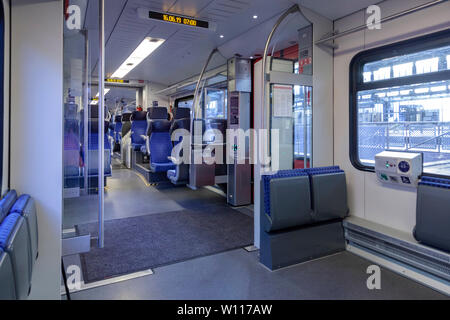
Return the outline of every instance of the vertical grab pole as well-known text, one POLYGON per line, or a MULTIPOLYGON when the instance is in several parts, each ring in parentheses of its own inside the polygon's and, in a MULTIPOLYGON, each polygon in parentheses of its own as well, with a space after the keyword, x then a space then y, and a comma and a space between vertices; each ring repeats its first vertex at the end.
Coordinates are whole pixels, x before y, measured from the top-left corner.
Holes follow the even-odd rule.
POLYGON ((105 57, 104 47, 105 43, 104 30, 104 0, 99 0, 99 66, 99 105, 99 130, 98 128, 99 134, 98 142, 99 140, 98 171, 98 184, 99 200, 98 221, 99 225, 98 232, 98 248, 104 248, 104 147, 105 149, 104 140, 105 107, 104 104, 104 91, 105 87, 104 83, 105 73, 105 65, 104 61, 105 57))
POLYGON ((84 124, 83 128, 83 132, 84 158, 84 193, 88 195, 88 179, 89 157, 89 151, 88 153, 89 143, 88 138, 89 132, 89 109, 90 111, 89 104, 89 51, 88 30, 84 30, 85 42, 85 54, 84 87, 84 97, 83 102, 84 106, 83 119, 82 119, 84 124))

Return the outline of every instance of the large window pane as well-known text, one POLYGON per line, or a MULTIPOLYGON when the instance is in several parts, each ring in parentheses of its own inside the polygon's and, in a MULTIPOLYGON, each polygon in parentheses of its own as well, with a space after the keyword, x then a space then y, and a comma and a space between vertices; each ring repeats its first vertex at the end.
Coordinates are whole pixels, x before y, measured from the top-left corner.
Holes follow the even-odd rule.
POLYGON ((357 92, 358 128, 358 155, 360 163, 367 166, 373 166, 375 155, 385 150, 420 152, 424 152, 424 172, 450 176, 450 80, 430 83, 416 84, 357 92))

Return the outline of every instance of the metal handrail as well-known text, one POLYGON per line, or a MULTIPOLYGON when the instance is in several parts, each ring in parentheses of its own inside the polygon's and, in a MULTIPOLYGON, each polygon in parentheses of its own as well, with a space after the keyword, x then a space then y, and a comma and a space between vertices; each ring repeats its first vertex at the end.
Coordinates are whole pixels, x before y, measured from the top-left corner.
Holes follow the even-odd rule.
MULTIPOLYGON (((262 60, 262 95, 261 99, 263 114, 262 118, 261 128, 269 128, 268 121, 270 110, 266 110, 266 102, 267 94, 266 90, 267 72, 267 60, 269 49, 269 47, 275 33, 283 21, 290 15, 294 13, 298 12, 311 24, 312 24, 310 20, 304 15, 299 5, 297 4, 292 6, 281 15, 276 22, 269 35, 266 42, 262 60)), ((270 140, 269 138, 265 147, 268 150, 270 150, 270 140)), ((267 154, 265 149, 263 154, 267 154)))
MULTIPOLYGON (((397 13, 381 19, 380 23, 384 23, 404 16, 409 14, 414 13, 448 1, 449 0, 435 0, 419 6, 397 13)), ((367 25, 363 25, 350 29, 340 33, 336 33, 330 36, 321 39, 315 42, 315 45, 319 45, 336 39, 344 36, 352 34, 359 31, 365 30, 367 27, 367 25)))

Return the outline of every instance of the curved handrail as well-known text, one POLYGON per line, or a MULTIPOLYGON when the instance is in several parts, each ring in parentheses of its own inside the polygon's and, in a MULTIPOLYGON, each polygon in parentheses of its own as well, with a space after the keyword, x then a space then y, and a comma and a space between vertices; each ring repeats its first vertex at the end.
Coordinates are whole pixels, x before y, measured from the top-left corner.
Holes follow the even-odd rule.
MULTIPOLYGON (((262 118, 261 128, 265 128, 267 123, 267 116, 270 111, 266 109, 266 97, 267 97, 266 93, 267 61, 267 56, 269 49, 270 44, 274 35, 278 28, 285 19, 290 15, 294 13, 299 12, 311 25, 312 23, 303 13, 301 9, 298 4, 295 4, 282 14, 276 22, 269 35, 265 45, 262 62, 262 96, 261 98, 263 114, 262 118)), ((270 138, 267 142, 270 146, 270 138)), ((262 154, 266 154, 265 152, 262 154)), ((266 148, 268 149, 271 147, 266 148)))

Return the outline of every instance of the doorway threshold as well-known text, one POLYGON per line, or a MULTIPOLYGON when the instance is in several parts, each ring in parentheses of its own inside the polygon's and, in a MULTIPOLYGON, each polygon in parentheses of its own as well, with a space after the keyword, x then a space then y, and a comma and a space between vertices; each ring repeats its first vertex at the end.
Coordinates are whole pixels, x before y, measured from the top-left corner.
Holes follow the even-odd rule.
MULTIPOLYGON (((148 270, 141 271, 120 276, 107 279, 94 282, 87 284, 82 280, 77 288, 70 288, 70 294, 79 292, 91 289, 109 285, 130 280, 147 276, 153 275, 154 273, 152 269, 146 269, 148 270)), ((64 286, 61 286, 61 296, 66 295, 64 286)), ((69 287, 70 285, 70 278, 69 280, 69 287)))

